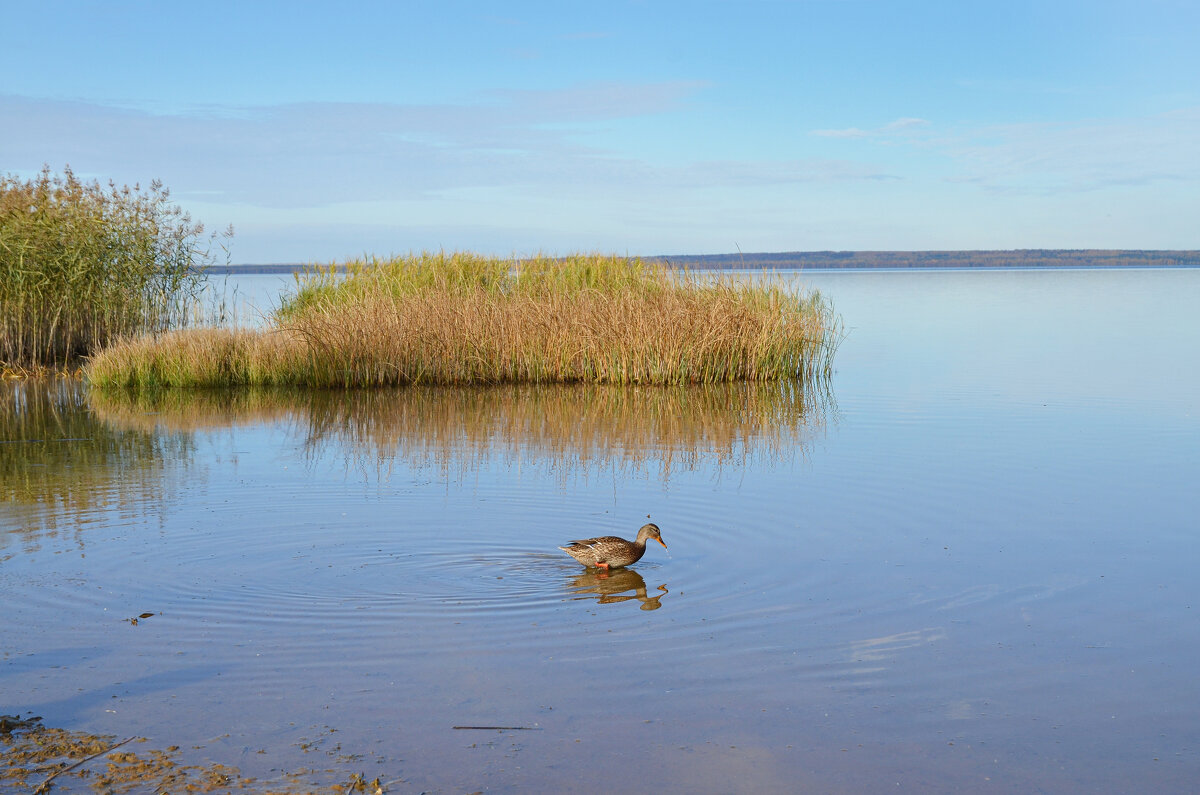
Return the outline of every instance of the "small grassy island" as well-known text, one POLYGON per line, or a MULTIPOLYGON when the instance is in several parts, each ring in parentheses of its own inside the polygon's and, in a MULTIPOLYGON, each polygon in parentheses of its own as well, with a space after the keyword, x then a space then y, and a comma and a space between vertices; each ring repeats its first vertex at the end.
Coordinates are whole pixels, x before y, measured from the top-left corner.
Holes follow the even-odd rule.
POLYGON ((102 349, 85 367, 86 378, 98 386, 182 386, 283 385, 324 387, 525 382, 561 382, 671 384, 802 378, 829 372, 841 326, 820 294, 796 295, 781 286, 673 270, 641 259, 595 255, 511 260, 464 253, 427 253, 385 260, 362 260, 343 268, 316 268, 298 277, 299 290, 275 312, 267 329, 185 329, 130 338, 102 349))

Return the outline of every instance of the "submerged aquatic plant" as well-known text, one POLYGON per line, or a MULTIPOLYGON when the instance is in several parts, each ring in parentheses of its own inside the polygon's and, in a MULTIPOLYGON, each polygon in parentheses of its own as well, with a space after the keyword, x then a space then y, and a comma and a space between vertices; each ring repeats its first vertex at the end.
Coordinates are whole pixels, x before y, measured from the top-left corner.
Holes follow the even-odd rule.
POLYGON ((635 258, 593 255, 511 261, 470 254, 439 253, 351 263, 342 271, 318 267, 301 278, 297 294, 277 311, 272 328, 264 330, 207 330, 131 340, 104 351, 88 364, 87 378, 100 385, 210 386, 240 384, 348 387, 425 383, 446 384, 525 382, 560 382, 672 384, 767 380, 828 375, 842 329, 830 306, 818 293, 798 294, 772 282, 752 283, 721 275, 699 276, 635 258))
MULTIPOLYGON (((146 737, 130 736, 120 740, 112 736, 45 726, 39 716, 0 715, 0 784, 9 791, 48 795, 60 784, 74 792, 87 790, 108 795, 149 792, 162 793, 227 793, 235 791, 299 795, 318 791, 383 793, 385 787, 378 778, 368 781, 362 773, 308 769, 284 773, 270 782, 245 775, 237 767, 201 759, 188 763, 203 746, 193 746, 189 751, 173 745, 164 749, 146 746, 146 737), (336 776, 341 780, 336 783, 327 780, 336 776)), ((300 746, 307 753, 311 748, 300 746)))

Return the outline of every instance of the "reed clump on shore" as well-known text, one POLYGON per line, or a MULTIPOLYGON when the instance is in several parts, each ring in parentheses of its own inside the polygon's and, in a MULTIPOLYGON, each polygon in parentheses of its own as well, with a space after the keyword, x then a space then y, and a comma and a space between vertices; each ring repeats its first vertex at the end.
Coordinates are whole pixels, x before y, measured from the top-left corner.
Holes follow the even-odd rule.
POLYGON ((797 294, 770 282, 755 284, 725 276, 697 275, 634 258, 591 255, 513 261, 464 253, 427 253, 386 260, 365 260, 348 264, 345 274, 319 267, 301 278, 297 294, 276 311, 270 328, 193 330, 139 337, 110 346, 91 360, 85 374, 96 385, 151 386, 298 385, 322 387, 529 382, 559 382, 671 384, 771 380, 827 374, 842 330, 829 304, 817 293, 797 294))
POLYGON ((82 358, 118 338, 187 325, 203 280, 203 267, 210 263, 219 238, 204 235, 204 228, 169 200, 169 191, 156 181, 148 189, 80 181, 68 167, 59 176, 46 167, 33 180, 0 174, 0 372, 16 374, 61 371, 77 367, 82 358))

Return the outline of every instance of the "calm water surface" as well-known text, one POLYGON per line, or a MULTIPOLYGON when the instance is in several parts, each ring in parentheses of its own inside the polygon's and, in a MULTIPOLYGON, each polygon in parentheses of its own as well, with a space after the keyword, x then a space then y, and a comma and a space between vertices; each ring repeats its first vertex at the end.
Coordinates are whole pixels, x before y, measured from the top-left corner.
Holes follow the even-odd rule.
POLYGON ((0 711, 41 714, 47 724, 178 746, 268 780, 298 768, 381 777, 390 791, 941 792, 1193 791, 1200 778, 1198 516, 1200 505, 1200 271, 805 272, 794 277, 830 296, 848 329, 831 383, 818 387, 416 389, 366 393, 243 392, 129 397, 68 386, 7 385, 0 394, 0 693, 0 711), (599 578, 555 549, 575 537, 632 533, 650 516, 671 549, 653 548, 635 568, 599 578), (526 726, 535 731, 456 731, 455 726, 526 726))

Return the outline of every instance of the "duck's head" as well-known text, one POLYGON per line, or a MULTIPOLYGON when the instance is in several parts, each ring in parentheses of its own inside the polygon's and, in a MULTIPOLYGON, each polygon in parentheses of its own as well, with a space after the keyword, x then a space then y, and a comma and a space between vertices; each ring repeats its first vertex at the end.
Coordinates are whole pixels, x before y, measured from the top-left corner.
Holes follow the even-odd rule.
POLYGON ((649 539, 657 540, 666 550, 667 546, 662 540, 659 527, 652 523, 647 523, 639 529, 637 537, 638 542, 644 543, 649 539))

